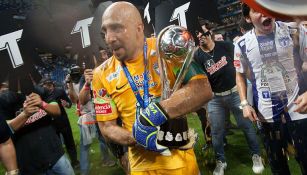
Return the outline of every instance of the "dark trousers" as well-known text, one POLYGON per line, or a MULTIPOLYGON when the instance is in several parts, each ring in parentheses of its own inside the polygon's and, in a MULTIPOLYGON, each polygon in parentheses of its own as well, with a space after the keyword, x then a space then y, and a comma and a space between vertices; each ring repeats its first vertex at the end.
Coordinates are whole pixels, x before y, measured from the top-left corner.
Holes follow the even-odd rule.
POLYGON ((73 164, 78 161, 77 156, 76 146, 74 140, 71 127, 70 124, 67 124, 65 127, 59 128, 56 129, 59 136, 62 135, 66 149, 72 163, 73 164))
POLYGON ((261 123, 259 128, 261 133, 265 148, 268 156, 269 162, 271 169, 273 175, 289 175, 291 174, 289 169, 287 157, 287 146, 290 140, 294 145, 296 153, 295 157, 300 166, 303 175, 307 175, 307 126, 307 118, 302 120, 293 121, 285 123, 280 122, 270 123, 261 123))

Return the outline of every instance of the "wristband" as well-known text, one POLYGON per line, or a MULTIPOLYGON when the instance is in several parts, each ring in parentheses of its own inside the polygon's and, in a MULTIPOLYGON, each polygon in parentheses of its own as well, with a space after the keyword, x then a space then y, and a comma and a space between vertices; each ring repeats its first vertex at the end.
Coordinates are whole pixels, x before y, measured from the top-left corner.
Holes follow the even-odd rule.
POLYGON ((42 101, 41 106, 42 109, 46 109, 46 108, 48 104, 49 103, 47 103, 44 101, 42 101))
POLYGON ((18 175, 19 173, 19 169, 15 169, 17 170, 13 170, 5 173, 5 175, 18 175))
POLYGON ((91 88, 91 84, 86 82, 84 86, 85 91, 86 90, 90 90, 91 88))
POLYGON ((90 86, 85 85, 84 88, 84 90, 90 90, 90 86))
POLYGON ((250 105, 248 101, 246 99, 242 101, 241 101, 240 105, 242 109, 246 106, 249 106, 250 105))

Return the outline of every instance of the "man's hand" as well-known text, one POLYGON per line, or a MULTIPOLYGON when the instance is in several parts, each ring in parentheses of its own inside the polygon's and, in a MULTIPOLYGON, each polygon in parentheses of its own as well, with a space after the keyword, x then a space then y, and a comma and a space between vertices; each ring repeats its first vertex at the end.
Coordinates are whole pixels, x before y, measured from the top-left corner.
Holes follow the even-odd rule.
POLYGON ((307 72, 307 61, 304 61, 302 65, 302 68, 303 72, 307 72))
POLYGON ((38 94, 34 93, 32 93, 28 96, 27 97, 27 98, 24 103, 24 107, 33 106, 40 107, 41 109, 43 102, 41 98, 38 94))
POLYGON ((168 156, 172 155, 171 154, 168 148, 157 143, 157 139, 158 127, 154 126, 145 126, 145 125, 141 123, 140 119, 140 115, 136 117, 136 120, 133 126, 133 136, 138 144, 142 146, 146 149, 152 151, 159 152, 163 155, 168 156))
POLYGON ((297 98, 294 102, 297 106, 297 108, 293 111, 296 112, 303 114, 307 114, 307 92, 304 93, 297 98))
POLYGON ((69 104, 66 100, 60 99, 61 103, 62 106, 68 108, 69 108, 70 105, 69 104))
POLYGON ((93 70, 91 69, 85 69, 84 74, 85 80, 87 84, 90 84, 92 82, 93 78, 93 70))
POLYGON ((65 78, 65 82, 68 83, 70 83, 72 81, 71 78, 70 74, 67 74, 65 78))
POLYGON ((41 109, 37 106, 32 104, 33 105, 28 104, 27 101, 27 100, 29 101, 28 97, 23 104, 23 112, 22 112, 26 117, 30 117, 31 116, 35 113, 39 111, 41 109))
POLYGON ((190 149, 194 147, 194 146, 198 140, 198 135, 195 131, 194 129, 189 128, 188 133, 188 143, 186 145, 179 147, 179 149, 184 150, 190 149))
POLYGON ((248 118, 252 121, 255 122, 253 121, 258 121, 258 118, 256 113, 252 106, 248 105, 247 105, 242 108, 243 112, 243 116, 246 118, 248 118))
POLYGON ((159 126, 166 122, 168 118, 168 116, 166 112, 164 110, 160 105, 159 103, 150 103, 145 109, 141 109, 140 114, 140 120, 142 123, 143 124, 147 126, 159 126))
POLYGON ((153 151, 159 152, 164 155, 170 155, 170 152, 168 148, 157 143, 157 134, 159 129, 158 125, 159 126, 166 122, 167 120, 167 114, 166 114, 158 103, 150 103, 148 107, 144 109, 141 109, 140 113, 141 114, 136 117, 136 120, 133 126, 133 135, 136 140, 138 144, 142 145, 145 149, 153 151))

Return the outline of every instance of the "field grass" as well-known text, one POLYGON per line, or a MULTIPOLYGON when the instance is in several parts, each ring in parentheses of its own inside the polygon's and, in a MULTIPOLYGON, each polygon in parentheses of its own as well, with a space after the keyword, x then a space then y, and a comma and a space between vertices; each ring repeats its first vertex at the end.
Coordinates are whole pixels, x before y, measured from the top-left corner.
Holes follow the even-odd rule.
MULTIPOLYGON (((228 145, 225 149, 227 161, 228 166, 225 175, 252 175, 253 173, 251 168, 252 164, 251 158, 247 144, 243 134, 240 130, 234 130, 234 135, 227 136, 228 145)), ((204 143, 204 139, 198 118, 190 114, 189 119, 189 126, 195 128, 199 135, 199 139, 195 147, 195 154, 196 152, 198 162, 202 175, 211 175, 215 167, 214 153, 212 148, 205 152, 202 151, 201 148, 204 143)), ((109 168, 101 167, 100 154, 98 143, 99 142, 95 141, 92 146, 92 150, 90 152, 91 169, 90 172, 91 175, 123 175, 124 173, 120 167, 116 166, 109 168)), ((67 110, 73 130, 74 137, 78 152, 79 152, 79 129, 77 125, 77 118, 74 111, 75 108, 70 108, 72 109, 67 110)), ((299 175, 300 171, 299 167, 293 157, 290 157, 289 163, 291 169, 292 175, 299 175)), ((270 169, 267 162, 265 154, 264 149, 262 149, 262 155, 265 159, 266 167, 262 175, 271 175, 270 169)), ((4 170, 1 164, 0 167, 0 174, 4 174, 4 170)), ((78 170, 76 170, 76 174, 80 174, 78 170)))

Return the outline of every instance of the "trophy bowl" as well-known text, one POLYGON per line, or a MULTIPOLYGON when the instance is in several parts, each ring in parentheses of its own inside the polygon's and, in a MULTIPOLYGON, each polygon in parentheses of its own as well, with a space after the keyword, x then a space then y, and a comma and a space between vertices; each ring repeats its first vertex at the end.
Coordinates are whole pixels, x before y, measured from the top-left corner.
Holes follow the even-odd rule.
POLYGON ((161 32, 161 38, 159 41, 159 52, 160 56, 168 62, 172 62, 174 64, 179 63, 183 64, 183 63, 190 48, 194 47, 195 43, 193 37, 189 31, 185 28, 180 26, 178 26, 172 25, 174 26, 169 26, 166 30, 161 32))

